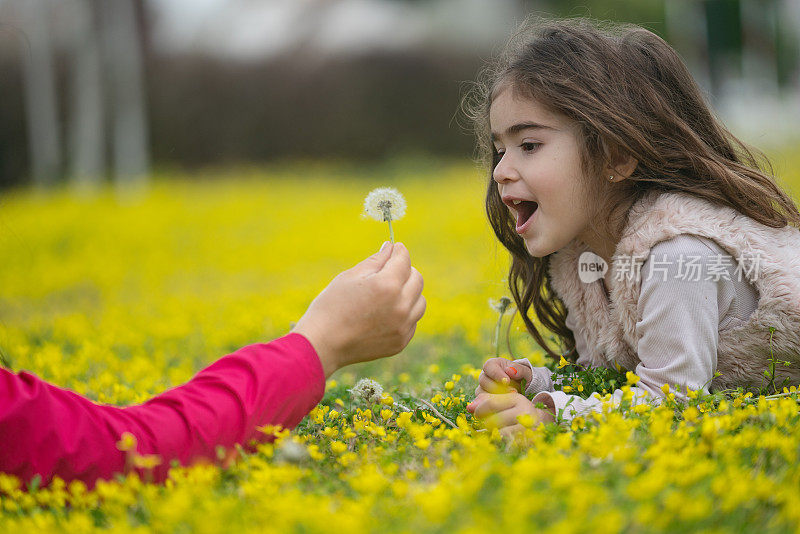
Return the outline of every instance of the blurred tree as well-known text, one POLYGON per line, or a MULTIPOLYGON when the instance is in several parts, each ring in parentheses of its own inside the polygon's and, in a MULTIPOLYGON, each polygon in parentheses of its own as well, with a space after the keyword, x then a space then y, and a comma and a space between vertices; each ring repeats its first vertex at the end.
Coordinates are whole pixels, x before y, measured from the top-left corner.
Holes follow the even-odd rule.
POLYGON ((99 3, 102 29, 100 37, 104 54, 104 69, 108 76, 108 90, 111 102, 110 110, 112 123, 111 133, 114 180, 119 188, 137 187, 145 182, 149 172, 149 147, 143 75, 142 46, 137 20, 137 4, 141 4, 142 0, 103 0, 99 3))
POLYGON ((70 86, 70 99, 69 134, 71 161, 70 174, 76 188, 83 191, 95 189, 102 179, 105 171, 105 146, 101 55, 97 28, 98 24, 99 6, 97 0, 70 0, 68 35, 71 39, 69 52, 73 67, 69 70, 70 86))
POLYGON ((522 0, 527 10, 532 11, 545 11, 560 17, 567 17, 584 16, 599 19, 636 23, 662 36, 666 35, 665 16, 665 3, 673 0, 522 0))
POLYGON ((40 187, 45 187, 55 182, 61 171, 61 162, 60 139, 57 115, 56 90, 49 24, 49 0, 26 0, 18 5, 23 30, 27 38, 27 47, 21 47, 28 140, 32 175, 35 184, 40 187))

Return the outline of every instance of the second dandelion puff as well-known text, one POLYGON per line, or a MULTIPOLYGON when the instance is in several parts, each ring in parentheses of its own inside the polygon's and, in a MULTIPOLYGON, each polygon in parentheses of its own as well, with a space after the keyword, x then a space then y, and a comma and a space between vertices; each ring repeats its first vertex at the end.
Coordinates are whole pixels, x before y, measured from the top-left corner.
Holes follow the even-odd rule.
POLYGON ((365 199, 364 204, 364 215, 372 218, 378 221, 388 222, 391 242, 394 243, 394 235, 392 225, 392 220, 398 220, 404 216, 406 208, 406 202, 402 194, 394 188, 383 187, 372 190, 365 199))

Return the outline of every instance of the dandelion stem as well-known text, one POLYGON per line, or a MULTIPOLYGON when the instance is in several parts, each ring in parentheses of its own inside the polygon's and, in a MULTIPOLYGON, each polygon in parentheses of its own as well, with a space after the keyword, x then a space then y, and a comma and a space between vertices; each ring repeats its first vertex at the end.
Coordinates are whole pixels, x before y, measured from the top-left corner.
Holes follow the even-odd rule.
POLYGON ((422 399, 417 399, 420 403, 424 404, 427 408, 434 412, 434 414, 448 424, 453 428, 456 428, 456 425, 451 421, 440 413, 433 405, 422 399))
POLYGON ((796 392, 789 392, 781 393, 765 396, 765 400, 774 400, 780 398, 789 396, 796 395, 799 393, 795 391, 796 392))
POLYGON ((390 217, 387 221, 389 226, 390 233, 390 237, 391 243, 394 243, 394 234, 393 232, 392 221, 390 217))
POLYGON ((500 353, 499 345, 499 341, 501 325, 504 313, 503 315, 502 311, 499 315, 496 325, 494 336, 495 357, 499 357, 499 351, 500 353))
POLYGON ((514 319, 515 309, 512 309, 510 313, 510 318, 506 330, 506 343, 510 356, 514 359, 514 354, 511 345, 510 336, 510 332, 514 319))

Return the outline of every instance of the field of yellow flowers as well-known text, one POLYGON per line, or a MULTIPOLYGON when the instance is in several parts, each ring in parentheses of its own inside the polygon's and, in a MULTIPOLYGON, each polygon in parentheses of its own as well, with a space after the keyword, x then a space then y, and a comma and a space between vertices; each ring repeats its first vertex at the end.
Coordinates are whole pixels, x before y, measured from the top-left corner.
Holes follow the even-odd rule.
MULTIPOLYGON (((82 198, 64 190, 45 194, 27 190, 0 193, 0 359, 15 372, 23 369, 103 403, 134 404, 186 380, 206 364, 246 344, 268 340, 286 333, 318 291, 337 273, 375 251, 388 234, 387 226, 360 217, 363 197, 376 186, 396 186, 409 202, 406 216, 394 224, 395 237, 406 244, 425 281, 428 310, 408 348, 398 357, 344 369, 329 379, 324 400, 294 431, 264 427, 276 440, 226 466, 174 467, 165 485, 154 485, 133 475, 87 489, 83 484, 57 481, 43 489, 0 474, 0 532, 89 531, 158 532, 468 532, 545 530, 549 532, 800 532, 800 418, 795 387, 772 395, 697 395, 687 407, 674 402, 631 410, 610 407, 604 414, 529 429, 521 442, 509 443, 465 413, 482 361, 495 354, 497 314, 487 302, 506 294, 504 277, 507 259, 486 225, 482 204, 484 177, 470 164, 429 163, 371 169, 309 163, 273 168, 156 176, 149 190, 120 199, 110 190, 82 198), (368 387, 353 388, 363 377, 378 382, 368 387)), ((514 354, 544 366, 545 358, 514 321, 507 336, 514 354)), ((785 175, 792 184, 800 184, 797 173, 785 175)), ((500 349, 508 356, 504 333, 500 349)))

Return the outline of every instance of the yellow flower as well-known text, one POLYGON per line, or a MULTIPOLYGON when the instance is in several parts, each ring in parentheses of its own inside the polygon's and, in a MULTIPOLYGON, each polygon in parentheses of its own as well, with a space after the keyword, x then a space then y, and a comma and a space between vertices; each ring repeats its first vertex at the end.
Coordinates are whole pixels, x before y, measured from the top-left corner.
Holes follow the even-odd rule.
POLYGON ((151 469, 161 464, 161 456, 153 454, 141 455, 136 454, 133 459, 134 466, 138 468, 147 469, 151 469))
POLYGON ((571 386, 568 385, 564 386, 563 386, 562 390, 567 393, 568 393, 574 390, 573 389, 571 386))
POLYGON ((453 381, 447 381, 444 386, 446 391, 451 391, 454 389, 455 385, 453 381))
POLYGON ((120 450, 125 452, 135 450, 137 445, 137 440, 135 436, 131 433, 126 431, 121 435, 121 439, 116 443, 116 447, 120 450))
POLYGON ((396 423, 400 428, 404 428, 408 427, 411 423, 411 412, 404 412, 399 414, 396 419, 396 423))
POLYGON ((331 451, 335 454, 340 454, 344 453, 347 449, 348 448, 346 444, 340 441, 331 441, 330 445, 331 449, 331 451))
POLYGON ((431 444, 431 440, 426 438, 420 438, 414 442, 414 445, 418 448, 423 450, 427 449, 430 445, 431 444))
POLYGON ((565 359, 562 354, 559 362, 557 366, 558 369, 560 369, 571 363, 565 359))
POLYGON ((700 414, 699 410, 695 406, 690 406, 683 411, 684 418, 688 421, 693 422, 697 420, 700 414))
POLYGON ((531 428, 535 422, 534 418, 529 414, 525 413, 517 416, 516 419, 519 424, 526 428, 531 428))
POLYGON ((389 406, 392 406, 394 402, 393 398, 390 396, 384 396, 381 400, 381 404, 389 406))
POLYGON ((410 373, 403 372, 398 375, 398 379, 400 383, 407 383, 410 379, 411 378, 409 374, 410 373))
POLYGON ((639 377, 632 372, 631 371, 627 371, 626 373, 626 377, 627 383, 633 385, 640 381, 640 377, 639 377))
POLYGON ((391 417, 393 413, 390 409, 384 409, 380 411, 381 418, 385 421, 386 421, 391 417))
POLYGON ((665 394, 669 394, 670 390, 670 388, 669 384, 666 383, 660 387, 661 391, 665 394))
POLYGON ((584 428, 585 424, 585 420, 582 416, 577 416, 572 419, 571 425, 571 429, 574 431, 580 430, 580 429, 584 428))
POLYGON ((319 446, 315 444, 307 445, 307 450, 310 457, 314 460, 319 461, 324 459, 325 455, 319 450, 319 446))

